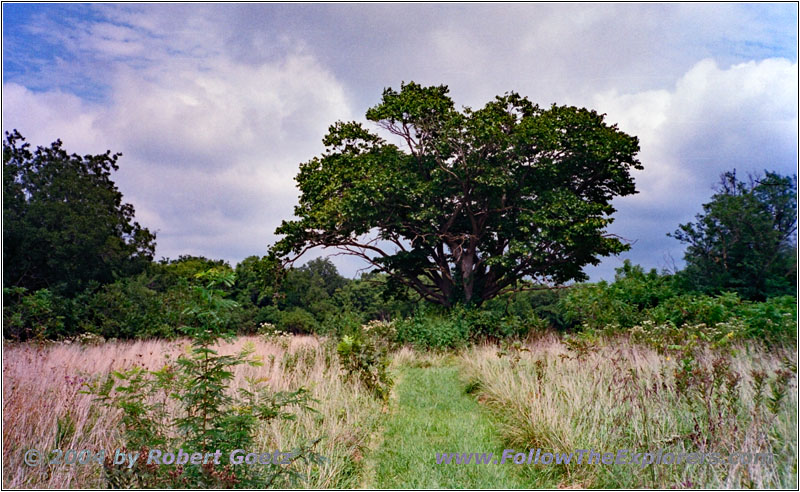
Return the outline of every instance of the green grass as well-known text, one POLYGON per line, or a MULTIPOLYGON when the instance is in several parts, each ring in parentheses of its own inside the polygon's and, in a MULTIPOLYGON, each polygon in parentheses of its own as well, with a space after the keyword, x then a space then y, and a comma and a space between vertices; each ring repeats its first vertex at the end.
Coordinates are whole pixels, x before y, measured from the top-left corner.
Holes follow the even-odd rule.
POLYGON ((378 488, 524 488, 530 487, 514 469, 515 465, 436 464, 436 453, 491 452, 501 457, 504 446, 486 410, 464 391, 465 384, 458 378, 459 368, 450 366, 425 368, 400 366, 396 378, 395 394, 390 411, 385 420, 385 430, 382 443, 373 457, 375 470, 374 483, 368 485, 378 488))

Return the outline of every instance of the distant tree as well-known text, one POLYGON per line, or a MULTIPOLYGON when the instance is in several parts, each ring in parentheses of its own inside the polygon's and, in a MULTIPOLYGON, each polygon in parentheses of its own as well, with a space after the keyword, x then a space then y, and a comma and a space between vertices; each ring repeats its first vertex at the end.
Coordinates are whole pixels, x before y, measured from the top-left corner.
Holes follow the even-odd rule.
POLYGON ((287 272, 279 260, 271 256, 260 256, 253 255, 244 259, 235 267, 236 277, 236 298, 241 305, 251 304, 259 308, 274 304, 276 300, 280 295, 279 289, 281 280, 285 278, 287 272))
POLYGON ((313 278, 317 278, 328 295, 332 296, 336 290, 345 286, 349 282, 339 274, 338 270, 329 258, 317 258, 309 261, 298 270, 313 278))
POLYGON ((224 259, 216 260, 207 258, 203 256, 185 255, 181 255, 175 260, 167 258, 160 260, 164 270, 174 277, 191 280, 197 275, 208 270, 215 269, 223 271, 233 271, 230 266, 224 259))
POLYGON ((678 230, 668 235, 688 244, 685 254, 686 268, 679 274, 689 288, 708 293, 732 291, 747 299, 760 300, 776 295, 796 294, 797 269, 796 258, 797 199, 796 190, 796 176, 784 176, 768 171, 762 176, 751 176, 748 182, 739 181, 734 171, 722 174, 717 192, 708 203, 703 205, 704 213, 696 216, 696 222, 680 225, 678 230))
POLYGON ((285 278, 281 284, 280 291, 282 295, 279 305, 282 309, 301 308, 311 312, 319 321, 337 309, 331 300, 334 292, 347 284, 348 280, 340 276, 334 264, 328 258, 319 258, 311 260, 301 267, 289 269, 286 273, 285 278))
POLYGON ((62 295, 72 295, 94 282, 109 283, 116 277, 137 273, 152 261, 155 247, 155 235, 135 222, 133 206, 122 202, 122 196, 110 176, 118 168, 117 161, 121 154, 80 155, 66 153, 59 139, 49 147, 39 147, 33 152, 17 130, 6 134, 3 146, 3 282, 6 287, 24 287, 31 290, 48 288, 62 295))
POLYGON ((636 193, 630 170, 642 168, 635 156, 639 149, 638 140, 603 122, 605 116, 589 110, 556 105, 544 110, 514 92, 501 96, 477 110, 456 110, 445 86, 423 87, 413 83, 404 84, 399 92, 386 88, 381 103, 367 112, 366 117, 403 142, 405 152, 354 122, 333 124, 324 140, 327 153, 302 165, 296 179, 302 195, 295 210, 296 220, 283 222, 276 232, 285 236, 272 248, 274 253, 289 260, 316 246, 332 247, 361 258, 395 282, 415 290, 423 298, 447 306, 457 302, 476 303, 519 288, 519 280, 528 277, 540 282, 562 283, 587 278, 582 269, 586 264, 598 265, 600 257, 626 251, 627 246, 605 231, 613 213, 612 198, 636 193))

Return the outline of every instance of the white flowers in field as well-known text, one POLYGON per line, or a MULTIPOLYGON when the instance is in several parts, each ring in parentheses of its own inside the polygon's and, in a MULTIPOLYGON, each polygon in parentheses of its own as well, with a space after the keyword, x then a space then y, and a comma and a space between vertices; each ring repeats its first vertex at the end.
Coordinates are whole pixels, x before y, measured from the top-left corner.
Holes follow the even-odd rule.
POLYGON ((384 336, 394 334, 395 328, 393 321, 372 320, 367 323, 362 325, 361 328, 364 333, 368 333, 372 332, 376 334, 384 336))
POLYGON ((106 342, 106 340, 103 336, 87 332, 79 334, 72 338, 68 338, 54 343, 58 344, 65 345, 79 344, 77 345, 100 345, 106 342))
POLYGON ((271 323, 266 322, 262 322, 259 326, 259 333, 265 334, 267 333, 271 333, 275 331, 275 325, 271 323))
POLYGON ((292 334, 281 330, 277 329, 273 323, 264 322, 260 323, 258 332, 259 332, 264 340, 268 342, 277 343, 281 345, 288 345, 289 341, 291 340, 292 334))

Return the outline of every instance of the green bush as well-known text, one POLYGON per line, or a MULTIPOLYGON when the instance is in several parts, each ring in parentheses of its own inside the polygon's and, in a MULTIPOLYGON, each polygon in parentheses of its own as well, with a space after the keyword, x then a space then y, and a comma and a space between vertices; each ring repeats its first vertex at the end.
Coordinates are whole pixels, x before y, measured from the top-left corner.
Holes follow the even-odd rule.
POLYGON ((580 325, 585 328, 607 330, 612 327, 625 329, 630 328, 646 319, 646 311, 659 305, 676 295, 673 278, 668 275, 660 275, 653 269, 646 274, 641 266, 631 264, 627 259, 622 266, 616 270, 615 281, 610 284, 604 281, 593 284, 584 284, 572 287, 559 303, 559 307, 568 323, 572 326, 580 325))
POLYGON ((384 401, 388 400, 392 384, 392 380, 388 372, 389 359, 388 354, 388 346, 382 344, 380 339, 375 336, 377 333, 370 334, 368 330, 361 333, 343 336, 337 346, 337 353, 346 372, 345 378, 357 378, 370 391, 377 397, 384 401))
POLYGON ((430 314, 422 310, 411 317, 396 321, 396 341, 402 344, 408 343, 418 348, 443 350, 460 347, 466 344, 470 338, 469 325, 464 319, 455 319, 442 314, 430 314))
POLYGON ((719 344, 728 343, 732 340, 756 339, 771 344, 796 343, 796 296, 775 297, 764 302, 743 301, 736 293, 728 292, 713 296, 681 292, 673 276, 659 275, 653 270, 645 274, 641 267, 631 265, 627 262, 619 269, 613 283, 602 282, 575 286, 561 299, 560 307, 572 326, 580 326, 581 330, 607 333, 630 332, 636 341, 659 347, 682 346, 692 341, 719 344))
POLYGON ((765 302, 757 303, 744 303, 740 306, 737 314, 746 324, 748 337, 764 339, 769 342, 778 343, 789 340, 796 340, 797 334, 797 298, 793 296, 782 296, 769 299, 765 302))
POLYGON ((315 332, 317 327, 317 321, 309 312, 301 308, 296 307, 281 313, 278 323, 278 327, 283 331, 296 334, 306 334, 315 332))
MULTIPOLYGON (((151 449, 186 449, 203 453, 219 450, 226 455, 236 449, 253 450, 257 425, 261 421, 296 418, 287 408, 310 410, 308 392, 302 388, 292 392, 274 392, 253 382, 234 396, 228 389, 234 377, 233 368, 241 364, 256 365, 261 363, 251 358, 252 348, 247 346, 237 355, 220 355, 212 348, 220 338, 230 338, 230 312, 236 307, 236 303, 224 297, 224 289, 233 286, 233 273, 213 269, 197 275, 204 284, 194 288, 191 302, 185 312, 189 323, 181 329, 192 338, 192 350, 158 371, 147 371, 138 366, 123 372, 117 372, 89 384, 89 391, 107 406, 121 411, 125 449, 145 455, 151 449)), ((272 463, 258 466, 192 465, 169 467, 147 465, 142 458, 132 467, 116 465, 109 459, 103 464, 103 473, 110 488, 262 488, 296 486, 302 477, 292 464, 300 462, 320 462, 321 457, 311 450, 318 440, 299 445, 288 458, 289 465, 272 463)))
POLYGON ((718 296, 695 295, 685 294, 671 298, 645 313, 645 317, 652 320, 656 323, 672 322, 675 326, 681 326, 685 324, 703 324, 710 326, 729 320, 736 315, 737 307, 742 301, 735 293, 725 293, 718 296))
POLYGON ((489 309, 485 308, 457 306, 448 311, 433 309, 423 306, 412 316, 395 322, 395 341, 401 344, 409 344, 422 349, 446 350, 461 347, 471 342, 487 340, 497 341, 511 338, 516 339, 522 338, 532 331, 544 330, 550 324, 531 311, 525 316, 507 314, 498 304, 489 309))
POLYGON ((8 339, 19 341, 34 339, 42 340, 46 338, 54 338, 65 334, 64 312, 65 307, 62 299, 55 295, 48 289, 41 289, 31 293, 24 287, 3 288, 4 299, 3 316, 3 336, 8 339))
POLYGON ((79 323, 84 331, 92 332, 107 338, 129 339, 134 338, 174 338, 179 334, 176 328, 184 322, 182 313, 189 293, 189 286, 184 282, 163 293, 149 288, 150 278, 144 274, 140 276, 122 279, 102 287, 92 296, 75 299, 76 308, 83 310, 79 323))
POLYGON ((320 324, 319 333, 326 335, 331 335, 340 338, 346 335, 354 335, 358 333, 364 321, 364 314, 349 309, 345 309, 329 314, 320 324))

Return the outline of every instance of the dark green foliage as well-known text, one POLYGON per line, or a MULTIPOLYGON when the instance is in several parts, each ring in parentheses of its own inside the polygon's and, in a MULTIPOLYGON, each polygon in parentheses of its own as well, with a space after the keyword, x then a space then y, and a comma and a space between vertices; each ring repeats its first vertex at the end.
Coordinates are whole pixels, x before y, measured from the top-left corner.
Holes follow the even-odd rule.
POLYGON ((94 294, 85 299, 76 298, 76 303, 82 306, 80 325, 82 330, 99 334, 106 338, 173 338, 179 334, 177 328, 185 322, 184 308, 191 294, 190 286, 186 280, 175 283, 167 291, 160 291, 153 288, 157 282, 156 276, 147 273, 132 277, 128 277, 102 287, 94 294))
POLYGON ((559 303, 566 293, 568 289, 533 289, 535 290, 522 291, 492 299, 483 305, 485 309, 502 312, 508 315, 514 316, 522 320, 531 320, 539 329, 543 326, 559 330, 563 329, 567 324, 559 303))
POLYGON ((632 265, 627 259, 622 266, 616 270, 615 281, 610 284, 604 281, 593 284, 578 285, 570 289, 561 300, 559 309, 571 325, 580 324, 591 329, 606 329, 610 327, 630 328, 644 319, 644 312, 659 305, 663 301, 676 295, 677 291, 673 285, 673 278, 668 275, 660 275, 653 269, 646 274, 641 266, 632 265))
POLYGON ((302 195, 295 211, 298 220, 283 222, 276 232, 286 236, 272 248, 277 256, 299 255, 314 246, 334 247, 362 259, 427 300, 443 305, 479 303, 515 288, 519 280, 526 277, 558 283, 585 278, 582 267, 627 249, 619 240, 604 233, 613 212, 612 198, 636 193, 630 170, 642 168, 635 156, 639 149, 638 140, 605 123, 604 116, 584 108, 554 106, 543 110, 515 92, 498 97, 478 110, 456 110, 446 86, 426 87, 413 83, 403 84, 399 92, 386 88, 381 103, 367 112, 367 118, 403 140, 409 148, 401 150, 354 122, 333 124, 324 139, 327 153, 302 165, 296 179, 302 195))
POLYGON ((308 334, 316 331, 317 323, 315 319, 310 313, 299 307, 295 307, 290 310, 281 313, 278 323, 278 327, 284 332, 296 334, 308 334))
MULTIPOLYGON (((219 450, 226 456, 235 449, 253 450, 254 435, 258 422, 276 419, 295 419, 295 413, 290 409, 310 410, 308 393, 303 388, 290 392, 273 392, 253 381, 250 388, 240 389, 237 395, 228 390, 233 378, 233 369, 241 364, 258 365, 259 361, 250 357, 251 351, 247 349, 236 355, 220 355, 212 348, 217 341, 231 336, 230 313, 236 306, 235 302, 225 297, 225 291, 233 286, 235 277, 231 271, 218 268, 195 275, 201 284, 193 286, 193 297, 186 311, 188 322, 182 330, 193 339, 191 352, 166 365, 161 370, 150 372, 137 367, 123 372, 114 372, 105 379, 90 384, 89 388, 106 406, 121 409, 126 449, 146 455, 149 449, 176 450, 180 448, 203 453, 219 450), (169 404, 177 403, 177 414, 169 404)), ((227 464, 188 465, 173 467, 147 465, 143 456, 131 470, 106 461, 104 471, 109 486, 149 488, 264 488, 296 485, 301 477, 292 465, 275 464, 237 467, 227 464)), ((322 458, 313 452, 314 442, 303 444, 292 452, 289 462, 319 462, 322 458)))
POLYGON ((525 338, 531 331, 544 330, 548 324, 533 313, 526 317, 506 313, 502 310, 492 310, 484 308, 457 306, 449 310, 442 310, 422 305, 413 316, 395 321, 396 333, 396 342, 403 344, 409 344, 422 349, 444 350, 462 347, 471 342, 488 340, 495 341, 508 338, 525 338))
POLYGON ((396 321, 397 341, 403 344, 410 344, 418 348, 442 350, 464 346, 468 342, 470 333, 468 324, 459 319, 454 319, 443 313, 439 313, 422 308, 411 317, 396 321))
POLYGON ((63 303, 63 299, 57 298, 49 289, 41 289, 29 294, 25 287, 3 288, 4 299, 3 310, 3 338, 20 341, 30 339, 43 340, 61 335, 64 330, 63 306, 59 306, 59 302, 63 303))
POLYGON ((387 275, 374 272, 363 273, 360 278, 347 281, 348 282, 335 292, 333 300, 337 307, 362 314, 365 322, 369 320, 388 320, 395 319, 410 315, 414 310, 416 302, 408 300, 407 291, 401 290, 396 292, 389 283, 387 275))
POLYGON ((121 154, 70 155, 62 147, 61 141, 56 141, 49 147, 39 147, 33 152, 18 132, 6 133, 3 149, 3 287, 24 287, 32 291, 47 288, 55 294, 71 297, 88 287, 94 282, 110 283, 117 277, 142 271, 152 261, 155 245, 155 235, 135 222, 133 205, 122 203, 122 196, 111 178, 111 173, 119 168, 117 162, 121 154))
POLYGON ((273 303, 277 294, 277 286, 282 277, 283 269, 278 267, 274 259, 267 256, 260 257, 256 256, 249 256, 235 266, 237 301, 243 305, 252 305, 257 308, 262 308, 273 303))
POLYGON ((671 236, 688 245, 685 255, 686 269, 679 274, 688 289, 714 294, 724 291, 736 292, 745 299, 762 300, 772 296, 797 294, 796 236, 797 202, 795 176, 782 176, 776 173, 765 172, 764 176, 752 176, 747 184, 738 180, 734 171, 722 174, 719 188, 709 203, 703 204, 704 214, 698 214, 696 223, 682 224, 671 236))
POLYGON ((159 263, 159 267, 157 271, 163 272, 164 280, 169 285, 176 283, 181 279, 186 280, 192 280, 199 274, 211 269, 217 269, 227 271, 232 271, 231 267, 223 260, 215 260, 206 258, 202 256, 182 255, 177 259, 173 260, 167 259, 162 259, 159 263))
POLYGON ((661 349, 676 349, 697 342, 724 345, 734 340, 757 340, 770 344, 795 344, 797 339, 796 300, 794 296, 775 297, 763 302, 745 301, 735 293, 729 292, 714 296, 684 293, 679 289, 673 276, 659 275, 654 271, 645 274, 641 268, 627 264, 618 270, 615 282, 580 285, 570 289, 561 302, 561 308, 570 322, 589 333, 602 332, 606 333, 630 332, 636 340, 661 349))
POLYGON ((360 329, 350 335, 343 336, 336 347, 340 360, 346 372, 346 378, 357 378, 367 389, 384 402, 388 400, 393 382, 388 372, 389 359, 388 354, 391 343, 387 343, 386 334, 377 329, 382 323, 378 323, 364 329, 360 329))

